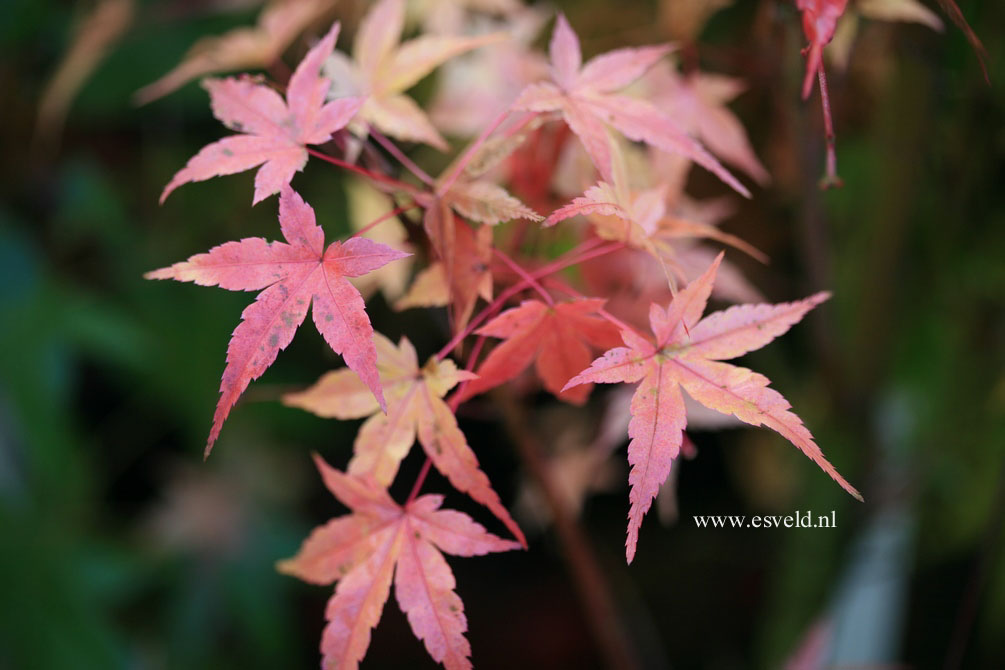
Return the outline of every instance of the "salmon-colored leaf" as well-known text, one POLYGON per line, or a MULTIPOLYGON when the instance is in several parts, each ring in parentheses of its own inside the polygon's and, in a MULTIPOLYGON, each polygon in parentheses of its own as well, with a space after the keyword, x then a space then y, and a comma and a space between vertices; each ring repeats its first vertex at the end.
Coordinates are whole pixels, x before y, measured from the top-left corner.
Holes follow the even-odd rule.
POLYGON ((367 408, 362 401, 363 382, 352 383, 349 378, 354 372, 338 371, 325 375, 311 389, 284 396, 284 402, 325 417, 355 418, 371 414, 358 433, 353 447, 354 453, 348 468, 349 474, 370 479, 382 486, 390 485, 397 473, 399 465, 417 439, 438 470, 458 489, 489 508, 521 542, 525 542, 524 535, 501 502, 458 426, 454 413, 443 399, 447 392, 462 381, 476 379, 475 375, 458 369, 452 361, 432 358, 420 369, 412 344, 404 337, 397 347, 378 332, 375 337, 378 368, 388 411, 381 415, 374 406, 367 408))
POLYGON ((533 363, 545 389, 574 405, 584 403, 591 388, 586 385, 562 392, 566 382, 588 365, 591 357, 591 347, 602 349, 613 346, 619 341, 617 328, 597 315, 603 306, 603 299, 583 299, 550 306, 536 300, 525 300, 520 306, 506 311, 478 330, 478 334, 504 339, 481 364, 477 371, 479 377, 464 387, 461 398, 466 399, 513 379, 533 363))
POLYGON ((377 371, 372 328, 360 293, 349 283, 348 278, 362 275, 408 255, 364 238, 354 238, 344 243, 334 241, 325 251, 323 230, 316 223, 313 209, 288 185, 281 188, 279 222, 286 242, 270 242, 256 237, 227 243, 175 265, 148 273, 147 278, 189 281, 202 285, 217 285, 230 290, 263 290, 254 302, 246 308, 228 346, 227 361, 220 388, 221 394, 206 449, 208 455, 230 410, 251 381, 260 377, 292 339, 312 303, 314 324, 333 350, 342 355, 349 367, 356 371, 383 408, 385 404, 377 371))
POLYGON ((809 43, 806 49, 807 63, 802 88, 802 95, 804 99, 808 98, 812 90, 813 82, 821 65, 822 49, 833 39, 838 21, 845 11, 848 0, 797 0, 797 7, 802 13, 802 25, 805 36, 809 43))
POLYGON ((462 602, 455 592, 455 578, 440 551, 465 557, 520 548, 517 543, 496 537, 461 512, 440 509, 442 496, 423 495, 401 508, 372 480, 338 472, 317 456, 317 464, 329 488, 353 511, 314 530, 295 557, 278 563, 278 570, 318 585, 339 582, 326 608, 326 624, 321 645, 323 668, 357 668, 369 645, 371 632, 379 620, 394 581, 396 598, 417 638, 421 639, 432 658, 450 668, 470 668, 470 646, 464 634, 467 628, 462 602))
POLYGON ((631 492, 626 557, 630 563, 635 554, 640 524, 679 452, 687 420, 681 387, 695 400, 709 408, 756 426, 765 425, 789 440, 859 501, 861 496, 829 463, 799 418, 789 411, 791 405, 775 390, 768 388, 769 379, 749 370, 716 360, 738 356, 763 346, 798 322, 808 311, 828 297, 824 292, 801 301, 778 305, 742 305, 701 318, 710 295, 717 270, 722 259, 721 253, 705 273, 680 291, 665 310, 654 303, 649 314, 656 345, 629 331, 621 333, 627 347, 613 348, 568 382, 566 389, 586 383, 639 383, 631 404, 629 459, 632 469, 629 478, 631 492))

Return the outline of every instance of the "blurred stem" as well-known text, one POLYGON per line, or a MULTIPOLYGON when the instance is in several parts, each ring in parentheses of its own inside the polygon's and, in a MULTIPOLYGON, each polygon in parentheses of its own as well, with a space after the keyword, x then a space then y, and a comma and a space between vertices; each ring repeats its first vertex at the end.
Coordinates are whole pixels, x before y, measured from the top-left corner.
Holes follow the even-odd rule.
POLYGON ((622 624, 610 586, 585 533, 575 516, 568 509, 552 478, 542 454, 542 448, 535 436, 527 430, 528 418, 523 408, 514 398, 508 387, 500 387, 493 392, 493 399, 501 413, 505 429, 516 448, 525 470, 542 492, 550 511, 572 581, 584 607, 586 619, 598 647, 603 654, 606 668, 640 668, 639 658, 622 624))
POLYGON ((825 70, 822 61, 818 67, 818 77, 826 140, 826 173, 820 185, 824 189, 835 187, 840 187, 844 184, 837 173, 836 138, 832 116, 829 92, 825 70))

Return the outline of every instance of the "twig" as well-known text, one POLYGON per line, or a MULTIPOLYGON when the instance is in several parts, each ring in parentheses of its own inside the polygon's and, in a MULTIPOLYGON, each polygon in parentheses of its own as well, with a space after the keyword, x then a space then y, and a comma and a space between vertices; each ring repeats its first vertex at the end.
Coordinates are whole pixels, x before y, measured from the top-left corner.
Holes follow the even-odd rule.
POLYGON ((576 519, 567 508, 541 454, 541 447, 533 435, 526 430, 529 420, 507 389, 497 389, 492 395, 501 412, 505 429, 515 445, 526 470, 541 490, 552 514, 555 529, 561 543, 563 556, 566 562, 576 590, 584 606, 585 614, 592 636, 604 657, 606 668, 640 668, 638 656, 621 622, 612 592, 586 535, 576 519))

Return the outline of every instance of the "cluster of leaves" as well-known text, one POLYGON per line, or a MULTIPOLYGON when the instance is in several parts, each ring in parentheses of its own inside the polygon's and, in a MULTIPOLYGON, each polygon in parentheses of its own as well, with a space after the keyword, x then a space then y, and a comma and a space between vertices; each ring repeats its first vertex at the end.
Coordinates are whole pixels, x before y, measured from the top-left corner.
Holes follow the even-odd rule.
MULTIPOLYGON (((685 396, 744 423, 771 428, 796 446, 853 496, 862 497, 829 463, 787 401, 758 373, 722 362, 761 347, 788 330, 828 296, 823 293, 785 304, 742 304, 703 317, 708 299, 745 300, 759 294, 711 244, 724 244, 761 259, 760 251, 716 226, 726 212, 714 202, 695 202, 683 192, 688 170, 696 163, 746 198, 751 194, 723 161, 762 184, 770 180, 738 121, 724 105, 743 89, 734 79, 706 73, 678 74, 671 45, 616 49, 583 63, 578 37, 561 14, 555 22, 546 63, 516 26, 543 23, 540 12, 507 2, 489 3, 495 32, 455 35, 464 14, 419 17, 427 28, 442 29, 401 43, 408 19, 404 0, 379 0, 356 30, 351 56, 337 52, 338 22, 307 53, 285 84, 246 76, 204 80, 214 115, 236 133, 202 148, 167 184, 160 201, 182 184, 257 168, 252 204, 278 193, 281 243, 253 237, 226 243, 146 276, 261 293, 245 310, 231 339, 206 451, 207 457, 237 399, 286 349, 310 308, 316 328, 348 367, 325 374, 315 385, 283 400, 325 418, 364 420, 344 473, 316 459, 327 488, 352 511, 318 528, 280 569, 311 582, 336 585, 321 646, 324 667, 354 667, 362 660, 394 579, 398 603, 432 657, 449 668, 470 667, 464 611, 443 553, 469 557, 526 546, 526 538, 485 475, 455 416, 460 403, 522 377, 532 364, 541 386, 564 403, 584 404, 594 383, 638 384, 630 404, 628 461, 631 466, 626 558, 632 562, 642 521, 687 441, 685 396), (362 177, 385 209, 347 239, 326 244, 314 211, 290 185, 312 157, 362 177), (396 345, 372 328, 361 291, 383 288, 399 307, 447 307, 450 340, 423 365, 407 337, 396 345), (497 516, 516 540, 497 538, 461 512, 441 510, 441 496, 419 494, 430 467, 497 516), (462 126, 483 129, 436 179, 415 164, 395 142, 421 143, 443 151, 462 126), (399 505, 387 492, 416 439, 428 459, 407 500, 399 505), (428 115, 406 92, 434 69, 463 53, 467 59, 448 63, 441 95, 428 115), (406 288, 375 277, 410 258, 403 231, 422 244, 426 262, 406 288), (455 91, 473 66, 488 81, 507 81, 490 96, 470 96, 465 110, 455 91), (557 256, 546 244, 527 244, 532 231, 560 224, 575 246, 557 256), (632 286, 633 300, 618 302, 614 292, 595 288, 613 284, 632 286), (449 358, 473 339, 464 369, 449 358), (391 174, 388 155, 410 175, 391 174), (544 185, 527 183, 524 174, 544 175, 544 185), (528 151, 552 140, 555 152, 528 151), (558 274, 571 266, 582 270, 575 278, 558 274), (489 338, 498 341, 483 359, 480 354, 489 338), (407 215, 421 208, 421 222, 407 215)), ((809 45, 804 95, 817 74, 826 96, 820 50, 832 39, 846 2, 798 0, 809 45)), ((311 14, 295 1, 296 15, 264 14, 255 58, 274 59, 311 14)), ((151 86, 143 96, 160 95, 203 67, 192 65, 151 86)))

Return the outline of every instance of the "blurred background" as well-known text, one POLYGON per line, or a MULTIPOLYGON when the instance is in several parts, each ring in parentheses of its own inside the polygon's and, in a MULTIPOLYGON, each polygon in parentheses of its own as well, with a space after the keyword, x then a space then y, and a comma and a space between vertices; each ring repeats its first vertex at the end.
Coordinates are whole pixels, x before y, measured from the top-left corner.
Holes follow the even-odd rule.
MULTIPOLYGON (((467 612, 474 660, 478 667, 604 667, 616 661, 647 668, 1005 668, 1005 187, 1004 4, 990 0, 962 0, 959 6, 987 47, 990 87, 965 36, 950 23, 882 21, 881 0, 850 0, 856 23, 842 34, 849 48, 829 61, 842 189, 822 192, 823 138, 818 95, 800 102, 802 30, 795 4, 784 0, 561 2, 588 55, 625 45, 677 40, 685 66, 744 78, 750 88, 733 104, 772 178, 724 224, 772 257, 768 266, 731 254, 766 298, 780 302, 829 288, 835 297, 787 336, 743 360, 788 397, 837 468, 866 495, 859 505, 775 433, 750 428, 691 433, 697 449, 644 527, 637 560, 628 568, 623 552, 627 486, 623 438, 608 463, 570 478, 578 513, 554 525, 492 403, 481 399, 462 408, 461 424, 497 490, 529 531, 530 551, 451 562, 467 612), (692 515, 793 513, 836 514, 837 529, 700 529, 692 515), (599 635, 583 593, 600 593, 610 634, 599 635)), ((236 407, 210 460, 201 459, 230 334, 251 296, 189 285, 146 282, 142 274, 233 238, 275 235, 276 200, 249 207, 251 172, 184 187, 158 207, 161 187, 200 147, 226 132, 209 113, 205 92, 193 83, 140 107, 133 93, 171 70, 199 38, 254 25, 262 4, 249 0, 86 1, 6 0, 0 4, 0 171, 0 668, 315 668, 327 590, 277 574, 274 563, 293 554, 311 528, 342 512, 311 469, 311 450, 344 467, 356 425, 329 421, 280 405, 278 398, 341 363, 308 327, 236 407)), ((593 419, 533 393, 521 414, 546 466, 559 473, 582 472, 571 445, 594 443, 608 389, 595 393, 593 419)), ((374 635, 365 667, 433 667, 392 598, 374 635)), ((312 162, 295 184, 324 220, 329 238, 347 233, 350 204, 340 172, 312 162)), ((443 316, 418 309, 396 314, 378 294, 367 307, 377 329, 394 338, 406 332, 425 357, 445 342, 443 316)), ((336 15, 350 36, 366 3, 326 3, 284 44, 273 45, 290 65, 336 15)), ((725 189, 705 173, 692 173, 689 193, 722 196, 725 189)), ((501 533, 487 513, 453 493, 447 501, 501 533)), ((413 451, 399 479, 409 485, 423 460, 413 451)), ((438 84, 436 74, 420 84, 415 97, 427 101, 438 84)), ((432 475, 425 490, 448 491, 446 481, 432 475)), ((546 44, 549 22, 534 43, 546 44)))

